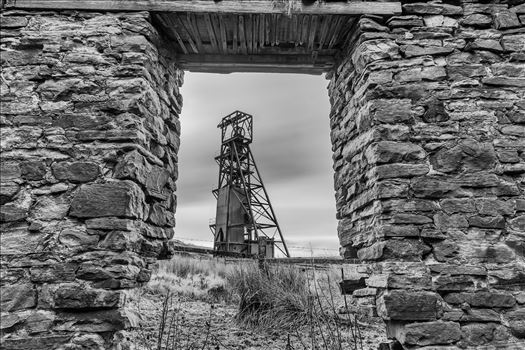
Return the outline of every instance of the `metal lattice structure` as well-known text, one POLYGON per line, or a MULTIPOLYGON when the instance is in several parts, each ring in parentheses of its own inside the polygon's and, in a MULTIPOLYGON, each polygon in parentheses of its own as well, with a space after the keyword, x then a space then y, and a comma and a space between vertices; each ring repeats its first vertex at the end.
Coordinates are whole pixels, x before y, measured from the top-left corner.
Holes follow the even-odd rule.
POLYGON ((214 222, 209 225, 214 235, 214 251, 219 254, 235 254, 245 256, 274 257, 276 248, 288 258, 290 255, 261 177, 250 148, 253 137, 253 119, 251 115, 239 111, 235 111, 222 119, 218 126, 221 130, 221 152, 215 159, 219 166, 218 188, 212 191, 217 200, 217 214, 214 222))

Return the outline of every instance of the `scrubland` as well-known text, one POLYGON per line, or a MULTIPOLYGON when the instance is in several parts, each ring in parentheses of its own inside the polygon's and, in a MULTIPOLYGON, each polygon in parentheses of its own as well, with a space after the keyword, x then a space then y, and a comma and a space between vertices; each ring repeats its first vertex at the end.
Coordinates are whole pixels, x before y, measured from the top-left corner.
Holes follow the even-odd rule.
POLYGON ((351 297, 344 298, 339 291, 340 272, 333 266, 316 267, 289 265, 258 265, 256 261, 212 258, 198 255, 176 256, 171 260, 159 262, 159 267, 148 284, 129 295, 131 309, 139 315, 140 325, 131 335, 134 343, 139 350, 201 350, 239 349, 259 350, 347 350, 375 349, 383 339, 384 329, 378 319, 359 312, 351 297))

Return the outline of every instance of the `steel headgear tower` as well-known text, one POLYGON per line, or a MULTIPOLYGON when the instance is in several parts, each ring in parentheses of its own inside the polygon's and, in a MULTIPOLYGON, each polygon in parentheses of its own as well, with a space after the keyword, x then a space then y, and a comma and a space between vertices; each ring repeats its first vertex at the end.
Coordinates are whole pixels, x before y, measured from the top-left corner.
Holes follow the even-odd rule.
POLYGON ((253 137, 253 123, 252 116, 239 111, 235 111, 222 119, 218 126, 221 130, 221 148, 220 155, 215 158, 219 166, 219 173, 218 188, 212 191, 217 199, 217 208, 215 222, 210 227, 214 235, 214 249, 219 254, 231 254, 247 256, 274 257, 276 248, 289 258, 289 253, 262 180, 249 146, 253 137))

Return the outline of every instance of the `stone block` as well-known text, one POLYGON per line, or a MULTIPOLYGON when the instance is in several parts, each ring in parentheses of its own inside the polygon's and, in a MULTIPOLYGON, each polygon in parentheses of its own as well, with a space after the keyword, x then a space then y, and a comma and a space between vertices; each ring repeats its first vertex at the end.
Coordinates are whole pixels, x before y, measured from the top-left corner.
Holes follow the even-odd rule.
POLYGON ((467 198, 448 198, 443 200, 439 203, 444 212, 448 214, 461 213, 472 213, 476 211, 476 208, 474 200, 467 198))
POLYGON ((388 141, 381 141, 369 147, 365 152, 365 155, 369 163, 394 163, 415 162, 425 159, 426 154, 422 147, 412 143, 388 141))
POLYGON ((82 228, 68 228, 61 231, 58 237, 59 242, 69 248, 81 248, 86 249, 93 248, 97 244, 99 240, 99 236, 90 234, 82 228))
POLYGON ((95 180, 99 174, 99 168, 97 164, 90 162, 59 162, 52 165, 53 174, 57 179, 70 181, 76 183, 87 182, 95 180))
POLYGON ((403 13, 411 14, 424 15, 459 15, 463 14, 463 8, 460 6, 456 6, 443 3, 434 3, 419 2, 415 3, 403 4, 403 13))
POLYGON ((461 332, 459 323, 451 322, 436 321, 432 322, 420 322, 407 324, 396 338, 403 344, 422 346, 430 345, 453 344, 461 339, 461 332))
POLYGON ((468 346, 473 347, 482 345, 489 344, 493 341, 500 341, 502 342, 508 340, 509 336, 504 326, 500 325, 496 323, 469 323, 461 327, 462 335, 462 339, 459 345, 463 348, 468 346))
POLYGON ((489 217, 481 216, 473 216, 468 219, 469 225, 473 227, 501 229, 505 228, 505 220, 502 216, 498 215, 499 216, 487 216, 489 217))
POLYGON ((396 163, 392 164, 377 165, 375 168, 373 168, 372 172, 378 180, 388 179, 393 178, 406 178, 425 175, 429 172, 430 168, 427 164, 411 164, 396 163))
POLYGON ((456 291, 467 291, 475 289, 475 285, 473 277, 466 275, 455 275, 451 276, 441 275, 436 278, 433 283, 435 290, 442 292, 449 291, 447 292, 456 291))
POLYGON ((163 190, 168 182, 170 175, 166 169, 150 164, 146 158, 136 151, 128 153, 118 162, 115 168, 113 176, 118 179, 130 179, 140 184, 146 188, 146 194, 158 199, 165 200, 166 196, 163 190))
POLYGON ((139 186, 130 181, 118 181, 102 184, 91 184, 81 185, 80 189, 76 192, 71 205, 70 215, 76 217, 83 218, 106 217, 108 216, 113 217, 144 218, 145 210, 145 200, 144 195, 139 186))
POLYGON ((31 337, 24 336, 20 337, 15 336, 7 338, 0 340, 0 345, 2 349, 9 350, 18 350, 22 349, 27 350, 34 350, 51 349, 57 346, 67 343, 71 336, 72 335, 45 335, 41 336, 37 336, 31 337))
POLYGON ((45 266, 35 266, 30 268, 30 278, 32 282, 39 283, 45 283, 62 282, 73 281, 75 278, 75 272, 78 266, 74 264, 62 263, 53 264, 45 266))
POLYGON ((452 275, 465 275, 480 276, 482 277, 487 276, 487 271, 485 267, 477 265, 467 265, 461 264, 463 265, 451 264, 441 264, 430 264, 429 266, 430 270, 434 273, 452 275))
POLYGON ((139 316, 130 310, 125 309, 123 310, 107 310, 85 311, 81 313, 73 312, 65 312, 65 311, 58 313, 58 317, 64 321, 61 325, 55 326, 55 330, 60 331, 90 333, 98 332, 98 333, 119 331, 124 329, 135 328, 139 326, 139 316))
POLYGON ((525 339, 525 308, 522 308, 515 310, 508 313, 504 316, 506 320, 508 320, 509 325, 511 331, 514 336, 518 338, 525 339))
POLYGON ((426 176, 413 179, 410 186, 413 191, 415 197, 422 198, 440 198, 444 197, 451 192, 458 189, 458 185, 449 181, 436 177, 426 176))
POLYGON ((399 47, 401 51, 407 58, 430 55, 432 56, 436 55, 448 55, 454 51, 454 47, 430 46, 424 46, 424 47, 416 45, 403 45, 399 47))
POLYGON ((70 207, 69 202, 66 196, 60 196, 56 197, 52 196, 40 196, 37 200, 31 212, 31 216, 36 219, 45 221, 52 220, 57 220, 65 218, 67 214, 70 207))
POLYGON ((20 170, 22 178, 27 180, 34 181, 42 180, 46 173, 46 166, 44 162, 40 161, 24 161, 20 163, 20 170))
POLYGON ((405 239, 401 240, 393 239, 375 243, 368 247, 359 249, 358 254, 358 258, 361 260, 380 260, 395 259, 403 261, 420 261, 423 255, 428 254, 431 250, 431 248, 419 240, 411 239, 405 239))
POLYGON ((499 11, 495 12, 493 16, 494 18, 494 24, 496 29, 507 29, 511 28, 520 27, 521 25, 516 13, 515 13, 511 11, 508 10, 504 11, 499 11))
POLYGON ((491 26, 492 22, 492 17, 490 16, 478 13, 474 13, 464 17, 460 22, 462 26, 469 26, 479 28, 486 28, 491 26))
POLYGON ((37 297, 37 293, 32 284, 15 284, 8 286, 3 286, 0 290, 0 308, 2 313, 7 312, 32 308, 36 307, 37 297))
POLYGON ((0 222, 9 222, 24 221, 28 216, 28 209, 11 204, 10 204, 0 206, 0 222))
POLYGON ((471 293, 450 293, 445 296, 444 299, 447 303, 454 304, 460 304, 467 303, 474 307, 497 308, 510 308, 517 304, 512 294, 509 293, 485 291, 479 291, 471 293))
POLYGON ((128 219, 123 219, 116 217, 104 217, 102 218, 97 218, 89 219, 85 221, 86 228, 90 229, 103 230, 112 230, 131 231, 135 228, 135 224, 134 220, 128 219))
POLYGON ((39 306, 44 308, 61 309, 99 309, 116 308, 122 306, 124 301, 124 295, 118 291, 111 291, 99 289, 91 289, 86 286, 75 283, 63 283, 59 284, 47 284, 43 286, 39 296, 39 306))
POLYGON ((368 106, 370 115, 373 120, 382 123, 391 124, 407 122, 413 120, 414 113, 411 101, 408 99, 377 99, 369 102, 368 106))
POLYGON ((435 293, 422 291, 394 290, 386 291, 385 293, 377 299, 378 313, 383 319, 388 320, 413 321, 432 321, 436 319, 439 310, 438 307, 438 298, 435 293))

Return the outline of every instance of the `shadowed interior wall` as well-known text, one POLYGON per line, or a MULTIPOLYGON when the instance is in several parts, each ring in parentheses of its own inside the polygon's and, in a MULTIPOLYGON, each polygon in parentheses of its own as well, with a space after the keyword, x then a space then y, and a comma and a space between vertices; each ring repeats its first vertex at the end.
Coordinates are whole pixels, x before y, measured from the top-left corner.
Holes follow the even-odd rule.
POLYGON ((175 187, 180 128, 178 118, 182 101, 179 91, 183 75, 175 66, 175 61, 150 21, 148 13, 26 12, 5 10, 2 14, 1 147, 1 273, 2 349, 9 349, 92 349, 107 348, 115 341, 124 344, 120 330, 136 325, 136 316, 126 310, 125 291, 148 281, 156 260, 171 255, 166 241, 173 236, 174 212, 176 204, 175 187))
POLYGON ((332 107, 331 118, 339 238, 344 256, 369 262, 367 288, 355 291, 353 296, 375 300, 378 314, 387 322, 388 336, 396 338, 407 347, 447 345, 480 347, 489 344, 519 348, 525 344, 525 136, 525 5, 509 5, 505 3, 479 3, 466 1, 457 6, 445 4, 415 3, 403 5, 403 15, 387 18, 364 16, 347 54, 332 75, 329 90, 332 107))

